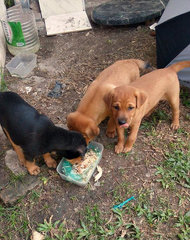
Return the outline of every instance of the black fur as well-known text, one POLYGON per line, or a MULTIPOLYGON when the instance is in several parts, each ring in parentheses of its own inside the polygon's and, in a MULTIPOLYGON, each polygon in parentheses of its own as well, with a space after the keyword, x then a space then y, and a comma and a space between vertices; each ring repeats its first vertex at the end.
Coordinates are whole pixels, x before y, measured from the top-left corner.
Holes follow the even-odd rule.
POLYGON ((71 159, 84 155, 86 151, 86 142, 84 138, 80 133, 73 131, 69 131, 59 127, 55 126, 51 120, 46 116, 39 113, 36 109, 31 106, 25 101, 17 94, 13 92, 0 92, 0 123, 2 127, 7 131, 10 136, 11 140, 17 145, 21 147, 25 156, 26 160, 31 161, 35 158, 43 154, 47 153, 51 153, 52 151, 56 151, 64 157, 71 159))

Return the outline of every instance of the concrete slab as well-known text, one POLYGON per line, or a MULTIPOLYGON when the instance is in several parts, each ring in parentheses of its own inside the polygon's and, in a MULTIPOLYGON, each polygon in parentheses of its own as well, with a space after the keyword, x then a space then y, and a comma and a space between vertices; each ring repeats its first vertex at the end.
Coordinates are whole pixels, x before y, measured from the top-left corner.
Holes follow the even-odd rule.
POLYGON ((51 16, 46 19, 45 18, 45 23, 46 27, 47 35, 53 35, 58 34, 71 32, 78 31, 86 30, 91 29, 91 25, 86 14, 87 13, 83 11, 81 12, 77 12, 59 15, 53 16, 51 16))
POLYGON ((12 185, 9 185, 7 188, 3 189, 0 193, 0 199, 6 204, 12 204, 14 203, 22 197, 29 191, 40 184, 41 184, 41 182, 38 177, 29 175, 27 175, 23 177, 22 180, 15 181, 17 182, 12 185))
POLYGON ((45 19, 51 16, 53 16, 65 14, 75 12, 79 12, 84 10, 84 4, 83 0, 39 0, 39 3, 41 11, 42 17, 45 19))
POLYGON ((1 190, 9 184, 9 177, 8 173, 7 173, 5 168, 2 166, 0 166, 0 190, 1 190))
POLYGON ((27 169, 21 165, 16 153, 14 150, 11 149, 6 152, 5 161, 6 166, 8 167, 13 174, 17 176, 19 175, 23 175, 27 173, 27 169))
POLYGON ((53 35, 77 31, 81 31, 91 29, 91 25, 88 19, 87 15, 85 11, 85 5, 84 0, 46 0, 39 0, 42 16, 45 20, 46 31, 48 36, 53 35))

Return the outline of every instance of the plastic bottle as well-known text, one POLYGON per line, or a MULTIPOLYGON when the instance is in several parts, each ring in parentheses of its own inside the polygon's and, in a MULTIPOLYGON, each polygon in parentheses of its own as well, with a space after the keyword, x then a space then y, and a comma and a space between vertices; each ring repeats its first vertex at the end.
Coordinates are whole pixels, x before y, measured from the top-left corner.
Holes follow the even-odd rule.
POLYGON ((35 53, 39 50, 40 44, 34 15, 32 11, 30 9, 26 8, 22 8, 21 4, 19 4, 7 9, 7 22, 3 21, 3 26, 6 38, 8 50, 12 55, 16 55, 22 53, 35 53))

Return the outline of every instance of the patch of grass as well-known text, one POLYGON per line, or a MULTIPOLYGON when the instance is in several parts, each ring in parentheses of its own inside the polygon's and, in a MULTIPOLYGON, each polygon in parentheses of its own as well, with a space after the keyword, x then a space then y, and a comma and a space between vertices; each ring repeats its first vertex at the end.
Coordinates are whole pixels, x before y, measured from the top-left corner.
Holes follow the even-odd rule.
POLYGON ((113 210, 113 221, 106 221, 105 217, 103 217, 103 214, 96 206, 92 208, 86 208, 86 210, 84 213, 84 217, 82 221, 81 222, 81 228, 78 228, 77 231, 78 235, 76 239, 94 239, 98 240, 111 239, 121 240, 128 239, 140 239, 141 235, 141 233, 139 227, 134 223, 127 223, 123 220, 124 214, 125 213, 121 210, 117 209, 118 210, 113 210))
POLYGON ((10 177, 10 184, 14 184, 14 185, 18 182, 23 182, 24 180, 23 181, 24 175, 23 174, 17 175, 16 175, 11 172, 10 177))
POLYGON ((40 197, 40 192, 33 190, 32 190, 30 194, 30 199, 33 201, 37 201, 40 197))
POLYGON ((77 239, 83 239, 81 238, 88 239, 91 237, 89 236, 96 236, 96 239, 102 239, 99 237, 107 235, 106 234, 105 230, 102 226, 105 224, 105 220, 102 217, 101 213, 96 204, 93 208, 86 207, 83 220, 81 220, 81 228, 77 229, 78 237, 77 239))
POLYGON ((113 143, 109 143, 111 144, 108 144, 104 146, 106 150, 107 149, 114 149, 115 144, 113 143))
POLYGON ((190 134, 190 133, 185 130, 182 128, 178 128, 177 130, 177 134, 182 134, 188 137, 190 134))
POLYGON ((169 117, 167 113, 164 113, 166 112, 160 109, 157 109, 152 115, 152 120, 155 125, 158 121, 165 121, 169 119, 169 117))
POLYGON ((161 183, 163 188, 174 188, 176 184, 180 184, 182 186, 186 188, 190 188, 190 179, 189 175, 190 169, 190 160, 189 162, 190 156, 190 150, 186 152, 186 153, 180 150, 175 150, 172 152, 167 152, 165 153, 166 161, 162 162, 160 166, 156 167, 157 168, 156 175, 159 175, 160 177, 157 181, 161 183))
POLYGON ((180 240, 189 240, 190 232, 190 211, 185 214, 184 215, 180 214, 180 215, 177 222, 175 226, 178 228, 179 228, 180 232, 178 235, 177 235, 180 240))
POLYGON ((62 222, 58 220, 59 221, 52 222, 52 217, 54 216, 51 216, 49 220, 50 221, 44 220, 44 223, 40 224, 38 224, 38 226, 37 230, 45 235, 45 240, 73 240, 74 238, 73 232, 68 230, 66 226, 66 222, 64 221, 62 221, 62 222))
POLYGON ((163 202, 157 206, 151 206, 149 199, 150 193, 151 192, 145 192, 143 191, 139 194, 137 204, 136 203, 133 207, 134 212, 140 217, 140 216, 144 216, 146 220, 151 227, 154 226, 158 225, 159 223, 163 223, 168 221, 170 217, 174 216, 174 214, 172 210, 168 207, 168 204, 163 204, 163 202))
POLYGON ((8 89, 4 79, 4 75, 2 69, 0 69, 0 90, 1 92, 9 90, 8 89))
POLYGON ((68 229, 65 222, 55 221, 57 222, 52 222, 52 216, 48 221, 44 219, 44 223, 38 225, 37 230, 45 235, 45 240, 81 240, 79 239, 87 240, 91 239, 98 240, 104 240, 113 239, 117 240, 132 239, 130 240, 136 239, 140 239, 141 235, 140 229, 136 224, 131 222, 127 223, 123 222, 123 212, 120 210, 115 210, 111 213, 111 217, 108 222, 104 215, 100 210, 96 204, 95 206, 91 207, 87 206, 81 214, 82 214, 80 221, 80 227, 72 231, 68 229), (109 221, 113 219, 113 221, 109 221))
POLYGON ((151 113, 151 117, 147 120, 142 122, 140 128, 141 129, 145 129, 151 131, 155 131, 155 128, 159 121, 164 121, 168 120, 169 116, 168 118, 168 114, 164 113, 166 112, 160 109, 157 109, 152 115, 151 113))
POLYGON ((190 93, 188 89, 184 89, 182 88, 180 92, 180 96, 182 101, 182 104, 187 107, 190 108, 190 93))
POLYGON ((133 195, 133 192, 130 187, 130 184, 126 182, 122 182, 124 183, 119 184, 115 189, 109 192, 108 191, 108 195, 111 195, 115 204, 116 205, 124 201, 126 199, 123 199, 123 196, 126 195, 128 196, 133 195))
POLYGON ((14 5, 14 0, 6 0, 4 1, 7 8, 8 8, 14 5))
POLYGON ((13 235, 12 233, 13 231, 17 232, 20 236, 21 239, 26 239, 26 235, 27 237, 29 233, 28 224, 28 220, 26 215, 22 208, 18 206, 8 207, 2 207, 4 206, 0 204, 0 224, 2 231, 1 229, 0 235, 0 239, 11 239, 9 240, 15 239, 14 233, 13 235), (8 235, 8 238, 5 238, 5 236, 7 237, 8 235))
POLYGON ((153 127, 153 123, 150 121, 143 121, 140 126, 140 129, 151 130, 152 130, 153 127))

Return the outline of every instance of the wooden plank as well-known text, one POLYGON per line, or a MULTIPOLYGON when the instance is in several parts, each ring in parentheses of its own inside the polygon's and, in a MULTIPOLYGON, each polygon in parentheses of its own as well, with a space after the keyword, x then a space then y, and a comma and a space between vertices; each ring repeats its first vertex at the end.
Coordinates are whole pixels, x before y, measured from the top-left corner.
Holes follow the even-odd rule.
POLYGON ((47 35, 53 35, 57 34, 64 33, 79 31, 91 29, 91 25, 89 21, 85 11, 81 11, 83 12, 77 12, 59 15, 53 16, 51 16, 45 19, 45 23, 46 27, 47 35))
POLYGON ((39 0, 40 10, 41 8, 42 17, 45 19, 51 16, 60 15, 65 13, 78 12, 84 11, 84 1, 82 0, 39 0))

